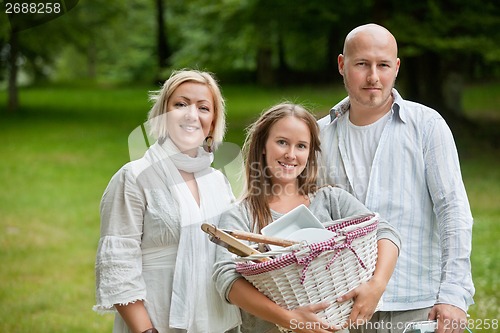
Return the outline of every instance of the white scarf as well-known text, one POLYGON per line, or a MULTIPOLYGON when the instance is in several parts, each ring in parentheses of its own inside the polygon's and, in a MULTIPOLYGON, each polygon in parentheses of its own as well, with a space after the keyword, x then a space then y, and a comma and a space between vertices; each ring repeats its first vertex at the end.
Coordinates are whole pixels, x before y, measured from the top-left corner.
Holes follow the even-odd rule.
POLYGON ((181 152, 171 139, 166 139, 163 144, 159 145, 167 155, 170 160, 171 160, 177 169, 190 173, 194 173, 203 171, 207 171, 211 164, 213 160, 213 154, 205 151, 202 147, 198 147, 197 156, 193 157, 181 152))
POLYGON ((207 152, 200 147, 196 157, 191 157, 181 152, 169 138, 162 144, 156 143, 150 148, 149 152, 158 166, 158 172, 165 176, 166 182, 172 194, 177 197, 179 205, 181 229, 173 282, 170 315, 170 327, 183 329, 190 333, 219 333, 224 332, 240 324, 240 311, 236 306, 230 305, 220 297, 212 280, 213 266, 215 259, 215 244, 211 243, 200 227, 202 223, 218 224, 218 219, 221 213, 226 210, 233 199, 232 194, 220 190, 220 182, 215 181, 213 170, 209 167, 213 159, 213 154, 207 152), (198 206, 193 196, 178 170, 194 173, 198 187, 200 198, 200 206, 198 206))

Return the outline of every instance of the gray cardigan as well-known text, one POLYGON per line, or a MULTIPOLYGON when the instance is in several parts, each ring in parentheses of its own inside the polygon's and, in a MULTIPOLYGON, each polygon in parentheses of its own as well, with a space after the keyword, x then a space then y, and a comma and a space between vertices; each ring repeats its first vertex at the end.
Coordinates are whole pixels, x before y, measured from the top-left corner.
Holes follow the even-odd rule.
MULTIPOLYGON (((319 189, 315 194, 310 196, 310 204, 309 208, 314 215, 323 223, 351 216, 372 213, 364 205, 348 192, 342 189, 330 186, 326 186, 319 189)), ((232 259, 232 254, 221 246, 217 246, 216 255, 216 260, 213 278, 218 291, 225 300, 229 302, 227 296, 233 284, 237 279, 242 277, 235 269, 236 265, 232 259)), ((222 214, 221 219, 219 224, 219 228, 232 230, 252 231, 253 226, 251 217, 246 205, 240 202, 236 204, 229 210, 222 214)), ((381 218, 377 230, 377 239, 388 239, 394 243, 399 249, 401 246, 401 242, 399 234, 387 221, 381 218)), ((242 331, 245 332, 244 326, 253 326, 249 331, 265 331, 264 327, 272 327, 269 323, 258 320, 247 314, 243 313, 243 322, 242 331), (264 325, 257 330, 255 325, 264 325)), ((275 220, 283 215, 275 211, 271 211, 273 220, 275 220)))

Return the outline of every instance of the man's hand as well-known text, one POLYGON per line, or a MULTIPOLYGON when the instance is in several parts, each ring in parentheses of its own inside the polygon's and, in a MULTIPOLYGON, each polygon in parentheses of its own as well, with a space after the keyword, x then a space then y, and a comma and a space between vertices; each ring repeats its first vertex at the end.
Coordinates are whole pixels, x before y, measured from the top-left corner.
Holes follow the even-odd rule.
POLYGON ((431 320, 437 320, 437 328, 436 333, 463 333, 467 324, 467 314, 461 309, 452 305, 446 304, 436 304, 431 310, 428 319, 431 320))

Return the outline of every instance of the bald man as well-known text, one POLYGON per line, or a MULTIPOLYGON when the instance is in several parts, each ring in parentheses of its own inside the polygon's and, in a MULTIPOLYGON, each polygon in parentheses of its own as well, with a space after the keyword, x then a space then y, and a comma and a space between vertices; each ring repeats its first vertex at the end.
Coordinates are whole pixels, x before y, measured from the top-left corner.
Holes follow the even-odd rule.
POLYGON ((340 186, 352 193, 371 210, 379 213, 397 228, 402 238, 401 252, 394 272, 388 283, 384 280, 370 281, 347 295, 342 300, 352 297, 357 299, 350 317, 351 322, 358 323, 373 319, 359 330, 366 332, 402 332, 406 322, 438 319, 438 332, 463 332, 468 308, 473 302, 474 288, 471 275, 470 257, 473 219, 461 174, 456 146, 450 129, 438 112, 421 104, 404 100, 394 87, 400 64, 396 39, 386 28, 375 24, 367 24, 354 29, 346 36, 343 53, 338 56, 338 69, 343 78, 348 96, 331 109, 330 114, 318 121, 321 129, 322 155, 321 179, 323 183, 340 186), (382 310, 374 314, 373 298, 379 298, 383 295, 382 310), (370 298, 364 291, 367 287, 371 292, 370 298))

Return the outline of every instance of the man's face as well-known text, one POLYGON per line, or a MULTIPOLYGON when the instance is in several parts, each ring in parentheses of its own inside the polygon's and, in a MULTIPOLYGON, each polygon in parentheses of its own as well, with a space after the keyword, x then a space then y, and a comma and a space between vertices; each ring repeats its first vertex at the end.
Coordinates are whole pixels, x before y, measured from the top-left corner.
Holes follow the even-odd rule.
POLYGON ((346 89, 350 97, 351 105, 351 109, 361 109, 365 110, 372 109, 376 111, 383 109, 387 111, 392 102, 391 93, 398 72, 400 60, 397 57, 397 46, 394 40, 383 34, 359 32, 347 42, 344 54, 339 55, 338 59, 339 71, 343 76, 346 89))

